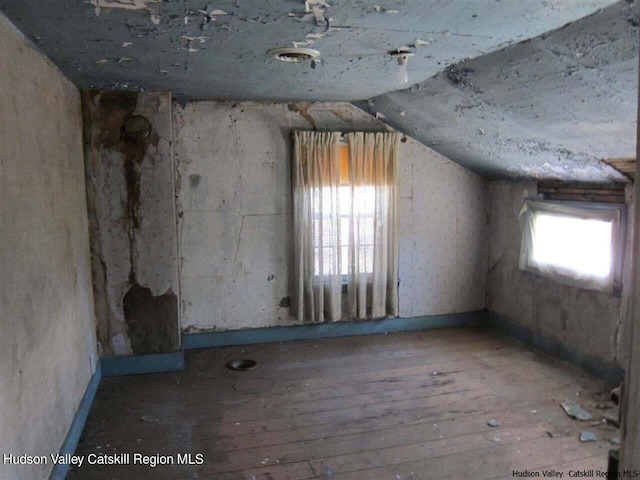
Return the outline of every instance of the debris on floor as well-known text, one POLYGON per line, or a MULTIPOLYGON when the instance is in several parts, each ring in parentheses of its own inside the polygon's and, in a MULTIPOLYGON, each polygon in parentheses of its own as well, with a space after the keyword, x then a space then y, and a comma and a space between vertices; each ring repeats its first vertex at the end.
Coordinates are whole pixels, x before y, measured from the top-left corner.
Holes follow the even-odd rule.
POLYGON ((488 422, 487 423, 488 426, 493 427, 499 427, 500 425, 500 424, 497 420, 493 420, 493 419, 488 422))
POLYGON ((141 420, 148 423, 159 423, 159 419, 156 417, 152 415, 144 415, 140 417, 141 420))
POLYGON ((618 436, 611 438, 610 442, 616 445, 620 445, 620 438, 621 437, 618 436))
POLYGON ((561 403, 562 408, 563 408, 567 415, 573 418, 584 421, 592 419, 592 415, 586 411, 581 408, 579 404, 571 400, 566 400, 561 403))
POLYGON ((597 437, 593 432, 589 431, 581 431, 580 434, 579 438, 581 442, 587 442, 596 441, 597 437))
POLYGON ((619 407, 617 406, 603 413, 602 417, 604 422, 613 426, 619 428, 620 424, 619 420, 620 416, 619 411, 619 407))

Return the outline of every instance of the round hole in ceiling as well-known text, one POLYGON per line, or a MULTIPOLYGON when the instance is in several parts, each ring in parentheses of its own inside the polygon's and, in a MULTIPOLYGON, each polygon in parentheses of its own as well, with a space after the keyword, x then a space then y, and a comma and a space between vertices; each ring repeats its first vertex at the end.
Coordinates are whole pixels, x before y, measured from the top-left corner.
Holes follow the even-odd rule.
POLYGON ((316 50, 308 48, 300 48, 286 47, 284 48, 276 48, 268 51, 269 55, 281 61, 289 63, 295 63, 314 60, 320 56, 320 52, 316 50))

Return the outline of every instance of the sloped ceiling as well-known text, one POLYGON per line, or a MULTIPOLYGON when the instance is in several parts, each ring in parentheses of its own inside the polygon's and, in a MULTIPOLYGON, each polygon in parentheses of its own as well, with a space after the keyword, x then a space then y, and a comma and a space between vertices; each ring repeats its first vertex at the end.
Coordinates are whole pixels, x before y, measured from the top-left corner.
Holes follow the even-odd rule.
POLYGON ((563 28, 495 52, 453 65, 435 76, 407 90, 385 94, 358 105, 368 110, 383 113, 387 122, 474 171, 490 177, 515 178, 549 178, 588 181, 624 180, 624 176, 606 164, 601 159, 635 157, 637 113, 638 63, 638 3, 625 0, 563 28))
POLYGON ((382 2, 355 0, 287 0, 170 0, 0 0, 0 8, 80 89, 169 90, 179 99, 210 99, 316 101, 352 101, 374 113, 383 113, 389 123, 472 170, 491 177, 540 177, 603 180, 624 178, 598 160, 604 157, 633 157, 637 72, 637 3, 627 1, 597 0, 390 0, 382 2), (291 46, 298 41, 321 51, 322 63, 284 64, 266 55, 271 47, 291 46), (404 46, 414 46, 415 56, 409 61, 410 89, 395 83, 396 62, 386 52, 404 46))

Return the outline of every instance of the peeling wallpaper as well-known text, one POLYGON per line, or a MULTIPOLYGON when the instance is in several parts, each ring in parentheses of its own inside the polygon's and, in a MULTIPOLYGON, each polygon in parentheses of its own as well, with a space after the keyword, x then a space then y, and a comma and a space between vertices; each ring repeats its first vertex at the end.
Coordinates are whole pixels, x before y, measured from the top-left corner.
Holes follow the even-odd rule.
MULTIPOLYGON (((294 129, 303 129, 380 131, 389 127, 350 104, 340 103, 291 104, 244 102, 192 102, 182 106, 174 105, 174 146, 178 227, 178 251, 182 305, 182 328, 187 331, 234 329, 293 324, 286 302, 289 292, 288 284, 291 214, 290 169, 290 132, 294 129)), ((487 263, 486 217, 487 181, 409 138, 401 145, 399 277, 400 316, 407 317, 464 312, 483 309, 487 263)))
POLYGON ((168 93, 84 92, 85 128, 85 157, 95 302, 99 345, 103 356, 170 352, 178 349, 180 344, 179 327, 177 259, 171 138, 171 99, 168 93), (132 117, 148 120, 148 131, 139 138, 129 138, 125 131, 125 122, 132 117))

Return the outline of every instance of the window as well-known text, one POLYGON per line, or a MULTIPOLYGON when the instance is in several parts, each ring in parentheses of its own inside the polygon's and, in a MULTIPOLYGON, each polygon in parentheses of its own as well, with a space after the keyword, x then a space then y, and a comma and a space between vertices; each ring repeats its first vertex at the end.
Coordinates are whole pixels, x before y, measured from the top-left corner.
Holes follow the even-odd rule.
POLYGON ((349 272, 350 235, 354 235, 357 240, 355 243, 356 273, 373 273, 374 231, 377 222, 376 211, 386 211, 387 205, 386 188, 364 185, 351 187, 349 176, 348 145, 340 145, 340 184, 337 188, 327 187, 318 190, 318 201, 313 202, 313 221, 315 264, 314 274, 341 274, 344 282, 349 272), (336 261, 335 256, 339 254, 340 258, 336 261), (337 213, 332 219, 332 211, 337 213), (353 233, 351 221, 353 217, 353 233))
POLYGON ((572 286, 608 291, 620 286, 621 267, 624 235, 624 206, 573 202, 549 202, 527 201, 522 213, 523 235, 520 260, 520 268, 572 286))
POLYGON ((292 180, 292 200, 293 205, 291 311, 300 321, 316 322, 396 316, 398 311, 398 174, 401 134, 394 132, 341 132, 295 131, 293 137, 292 180))
MULTIPOLYGON (((337 200, 340 206, 338 216, 339 228, 335 228, 321 210, 319 201, 314 206, 314 227, 315 271, 317 275, 320 271, 335 274, 332 270, 336 264, 340 265, 340 275, 347 275, 349 264, 348 258, 349 252, 350 222, 352 208, 357 219, 354 225, 355 234, 359 236, 361 240, 358 244, 358 273, 371 273, 373 269, 373 234, 375 219, 375 188, 363 186, 354 188, 352 206, 352 188, 347 186, 340 186, 337 190, 337 200), (337 251, 341 257, 339 262, 334 262, 333 254, 337 251), (324 267, 320 270, 320 261, 324 267), (321 230, 324 235, 319 235, 321 230), (319 244, 322 237, 322 245, 319 244)), ((330 202, 333 194, 332 190, 325 187, 322 191, 323 199, 322 203, 326 205, 330 202)))

